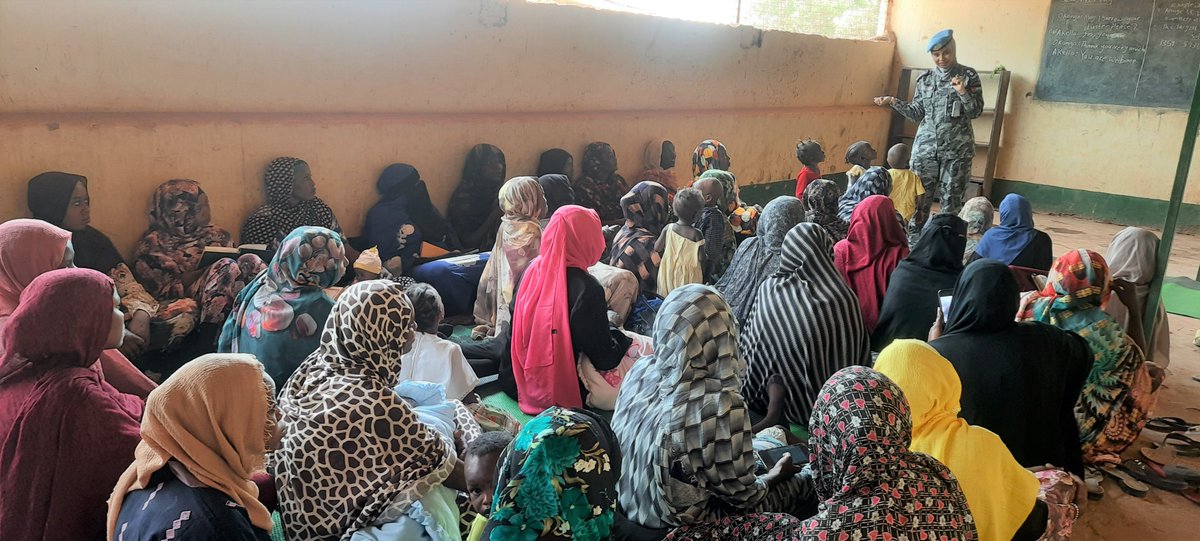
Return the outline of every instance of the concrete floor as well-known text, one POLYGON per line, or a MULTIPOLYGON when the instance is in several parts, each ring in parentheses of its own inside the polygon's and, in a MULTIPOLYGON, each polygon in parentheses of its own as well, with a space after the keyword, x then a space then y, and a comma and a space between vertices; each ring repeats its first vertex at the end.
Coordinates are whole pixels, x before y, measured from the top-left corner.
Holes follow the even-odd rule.
MULTIPOLYGON (((1152 540, 1200 540, 1200 507, 1177 494, 1153 488, 1143 499, 1124 494, 1113 482, 1105 480, 1106 495, 1101 501, 1089 502, 1075 528, 1074 539, 1083 541, 1152 540)), ((1200 321, 1180 316, 1168 315, 1171 334, 1171 359, 1167 378, 1159 392, 1153 416, 1174 416, 1200 423, 1200 384, 1191 378, 1200 373, 1200 349, 1191 343, 1200 325, 1200 321)), ((1055 245, 1055 254, 1059 255, 1071 249, 1084 247, 1105 255, 1110 240, 1124 226, 1095 222, 1074 217, 1035 214, 1036 226, 1051 235, 1055 245)), ((1167 276, 1195 277, 1200 264, 1200 237, 1179 234, 1175 239, 1167 276)), ((1162 434, 1145 430, 1140 439, 1123 454, 1127 458, 1141 458, 1139 448, 1162 440, 1162 434)))

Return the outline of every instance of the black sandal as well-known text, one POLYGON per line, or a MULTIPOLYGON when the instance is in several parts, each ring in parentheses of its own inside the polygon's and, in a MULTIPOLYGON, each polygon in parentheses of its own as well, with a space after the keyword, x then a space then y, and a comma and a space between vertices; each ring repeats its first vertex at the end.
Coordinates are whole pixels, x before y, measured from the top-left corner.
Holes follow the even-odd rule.
POLYGON ((1133 477, 1138 480, 1158 488, 1174 492, 1178 492, 1187 488, 1188 482, 1173 479, 1169 479, 1159 475, 1152 471, 1146 464, 1139 460, 1132 459, 1124 462, 1121 466, 1133 477))
POLYGON ((1192 428, 1196 425, 1178 417, 1158 417, 1150 420, 1146 423, 1145 428, 1153 431, 1169 433, 1172 432, 1186 431, 1192 428))
POLYGON ((1124 492, 1132 496, 1142 498, 1149 492, 1149 486, 1143 482, 1133 477, 1131 474, 1123 465, 1118 464, 1116 465, 1102 467, 1101 470, 1104 474, 1113 478, 1124 492))
POLYGON ((1169 444, 1175 447, 1178 454, 1182 456, 1195 457, 1200 455, 1200 442, 1183 432, 1171 432, 1164 437, 1163 444, 1169 444))

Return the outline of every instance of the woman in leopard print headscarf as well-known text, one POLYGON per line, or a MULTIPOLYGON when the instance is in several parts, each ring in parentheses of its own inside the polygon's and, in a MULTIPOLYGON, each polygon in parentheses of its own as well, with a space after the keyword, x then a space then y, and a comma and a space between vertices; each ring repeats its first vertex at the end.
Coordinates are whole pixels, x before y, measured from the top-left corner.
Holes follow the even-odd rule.
MULTIPOLYGON (((277 482, 280 492, 280 511, 287 539, 302 541, 336 539, 347 540, 358 530, 406 520, 418 513, 426 517, 444 516, 453 505, 454 494, 441 486, 457 463, 452 442, 420 421, 407 404, 392 389, 399 378, 402 354, 410 348, 413 337, 413 308, 400 286, 388 281, 376 280, 357 283, 343 291, 326 323, 319 348, 309 356, 289 380, 280 399, 284 432, 281 448, 275 455, 277 482)), ((442 524, 435 519, 420 522, 434 540, 441 538, 439 532, 457 528, 456 520, 442 524)))

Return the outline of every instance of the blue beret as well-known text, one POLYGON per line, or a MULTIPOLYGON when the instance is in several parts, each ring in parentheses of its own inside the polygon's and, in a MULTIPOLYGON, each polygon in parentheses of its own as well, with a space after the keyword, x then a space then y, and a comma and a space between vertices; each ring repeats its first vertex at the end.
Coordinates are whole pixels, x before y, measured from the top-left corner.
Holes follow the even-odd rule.
POLYGON ((927 52, 934 52, 940 50, 953 40, 953 29, 945 29, 932 36, 927 46, 927 52))

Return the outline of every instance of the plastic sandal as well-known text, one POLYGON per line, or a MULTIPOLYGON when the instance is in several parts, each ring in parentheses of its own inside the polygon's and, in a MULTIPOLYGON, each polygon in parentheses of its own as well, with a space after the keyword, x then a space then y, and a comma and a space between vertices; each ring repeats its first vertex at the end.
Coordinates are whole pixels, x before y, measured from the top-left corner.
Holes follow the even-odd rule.
POLYGON ((1164 437, 1163 443, 1173 445, 1181 456, 1200 456, 1200 442, 1189 435, 1196 433, 1173 432, 1168 434, 1164 437))
POLYGON ((1173 479, 1169 479, 1155 472, 1145 463, 1139 460, 1132 459, 1124 462, 1121 466, 1134 478, 1155 487, 1166 490, 1177 492, 1188 488, 1188 482, 1173 479))
POLYGON ((1200 483, 1200 470, 1192 467, 1181 464, 1169 464, 1162 467, 1164 477, 1171 479, 1175 479, 1190 483, 1200 483))
POLYGON ((1088 494, 1088 499, 1093 501, 1103 499, 1105 492, 1103 485, 1102 487, 1103 474, 1099 469, 1091 466, 1086 466, 1084 480, 1088 494))
POLYGON ((1157 432, 1175 432, 1191 430, 1196 426, 1196 424, 1188 422, 1181 418, 1177 417, 1158 417, 1150 420, 1146 423, 1145 428, 1157 432))
POLYGON ((1142 481, 1136 479, 1127 471, 1123 465, 1115 465, 1102 468, 1102 472, 1116 480, 1121 489, 1128 494, 1140 498, 1145 496, 1149 492, 1150 487, 1142 481))
POLYGON ((1160 446, 1156 447, 1144 447, 1140 449, 1141 456, 1150 461, 1164 466, 1177 464, 1193 466, 1200 468, 1200 460, 1180 454, 1168 446, 1160 446))

